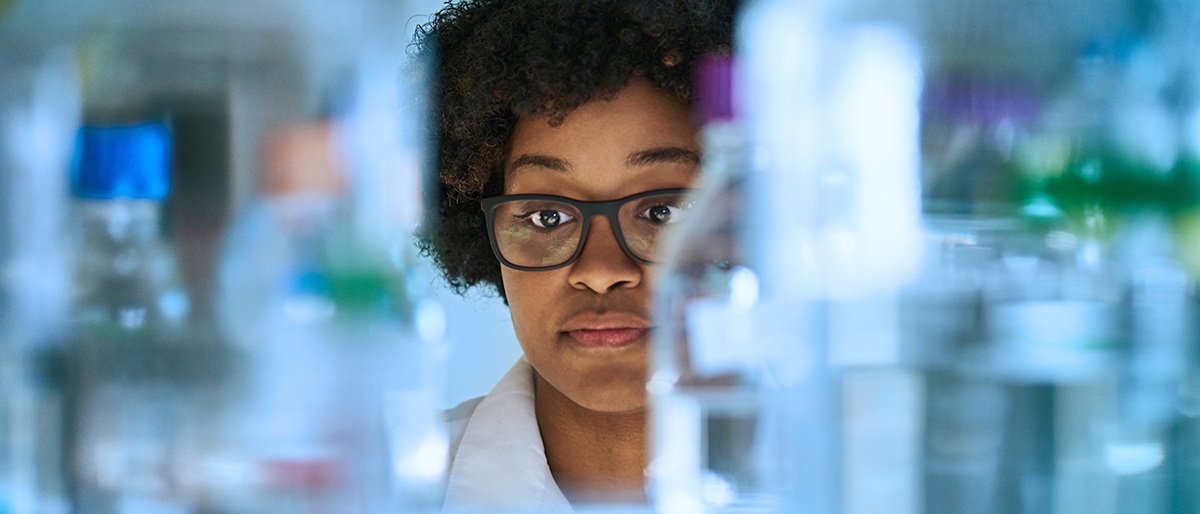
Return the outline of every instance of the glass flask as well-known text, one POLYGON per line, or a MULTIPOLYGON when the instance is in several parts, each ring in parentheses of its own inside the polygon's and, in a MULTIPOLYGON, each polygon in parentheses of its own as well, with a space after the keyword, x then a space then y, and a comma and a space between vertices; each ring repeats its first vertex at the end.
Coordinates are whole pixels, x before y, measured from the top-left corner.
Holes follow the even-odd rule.
POLYGON ((698 116, 702 120, 703 174, 686 205, 684 221, 668 235, 663 269, 656 284, 654 313, 659 325, 654 337, 653 372, 647 387, 651 397, 652 455, 648 473, 650 495, 657 511, 673 513, 702 512, 773 512, 784 508, 782 492, 788 488, 789 462, 786 446, 797 421, 776 414, 771 406, 785 400, 786 384, 807 366, 798 352, 799 341, 786 333, 763 333, 760 317, 773 308, 760 302, 760 276, 752 259, 757 238, 763 237, 749 201, 759 178, 753 169, 753 148, 738 100, 740 71, 732 55, 712 55, 699 62, 696 75, 698 116))

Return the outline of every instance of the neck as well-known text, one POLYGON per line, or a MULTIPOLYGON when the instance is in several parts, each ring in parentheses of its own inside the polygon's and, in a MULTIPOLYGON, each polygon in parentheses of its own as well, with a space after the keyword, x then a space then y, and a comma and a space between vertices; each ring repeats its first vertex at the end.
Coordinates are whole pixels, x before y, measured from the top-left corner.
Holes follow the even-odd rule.
POLYGON ((535 391, 535 408, 548 463, 556 482, 570 501, 586 503, 642 503, 646 501, 644 489, 644 473, 647 462, 647 413, 645 409, 619 413, 599 412, 582 407, 562 394, 540 376, 536 374, 535 391))

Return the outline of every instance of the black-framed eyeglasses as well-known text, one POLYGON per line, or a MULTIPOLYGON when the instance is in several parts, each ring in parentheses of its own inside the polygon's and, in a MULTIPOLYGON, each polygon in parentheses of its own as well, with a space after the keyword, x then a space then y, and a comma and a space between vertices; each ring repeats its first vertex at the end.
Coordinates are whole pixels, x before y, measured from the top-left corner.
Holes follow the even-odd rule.
POLYGON ((495 255, 505 266, 524 271, 552 270, 569 265, 580 255, 593 217, 602 216, 608 219, 620 247, 634 261, 645 264, 655 264, 658 260, 660 237, 668 226, 683 219, 692 206, 688 194, 692 189, 664 189, 643 192, 611 201, 583 201, 552 195, 525 194, 490 197, 481 201, 486 220, 489 238, 495 255))

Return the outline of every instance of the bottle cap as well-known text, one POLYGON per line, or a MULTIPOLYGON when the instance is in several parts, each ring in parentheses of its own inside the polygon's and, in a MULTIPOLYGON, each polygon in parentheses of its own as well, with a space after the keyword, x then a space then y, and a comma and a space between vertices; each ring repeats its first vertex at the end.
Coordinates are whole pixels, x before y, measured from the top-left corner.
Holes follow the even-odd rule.
POLYGON ((699 60, 696 67, 697 100, 696 105, 702 122, 721 121, 737 119, 737 110, 734 104, 735 98, 735 63, 732 56, 725 54, 714 54, 703 57, 699 60))
POLYGON ((328 121, 285 126, 272 130, 264 143, 261 166, 260 183, 263 195, 280 195, 305 192, 319 192, 340 193, 343 187, 344 160, 337 132, 328 121))
POLYGON ((73 194, 81 198, 100 199, 127 198, 161 200, 168 195, 170 184, 170 133, 164 125, 152 122, 133 125, 115 126, 85 126, 79 130, 76 140, 75 158, 71 174, 71 186, 73 194))

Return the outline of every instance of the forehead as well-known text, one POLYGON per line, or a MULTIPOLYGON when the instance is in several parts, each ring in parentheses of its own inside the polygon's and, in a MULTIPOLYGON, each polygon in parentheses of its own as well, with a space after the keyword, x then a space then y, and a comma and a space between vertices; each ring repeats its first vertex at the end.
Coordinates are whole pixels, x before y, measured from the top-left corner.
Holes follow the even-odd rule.
MULTIPOLYGON (((655 87, 644 79, 634 79, 611 100, 593 100, 572 111, 558 127, 551 126, 545 117, 527 116, 519 119, 510 139, 505 171, 505 192, 597 196, 633 191, 649 177, 671 173, 671 168, 694 174, 695 164, 683 159, 657 161, 654 166, 639 165, 630 158, 650 150, 683 149, 698 154, 697 127, 687 106, 672 95, 655 87)), ((657 184, 662 187, 680 187, 672 184, 657 184)))

